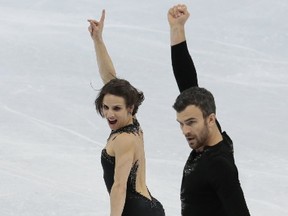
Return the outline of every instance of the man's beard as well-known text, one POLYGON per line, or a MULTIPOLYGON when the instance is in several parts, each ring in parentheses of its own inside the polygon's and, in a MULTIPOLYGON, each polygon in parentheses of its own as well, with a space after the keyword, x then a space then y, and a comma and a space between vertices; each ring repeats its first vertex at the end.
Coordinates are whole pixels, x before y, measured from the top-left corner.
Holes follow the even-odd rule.
POLYGON ((195 150, 199 149, 199 151, 203 151, 203 148, 207 145, 208 141, 209 133, 208 126, 205 120, 204 126, 199 135, 197 138, 197 145, 199 147, 195 150))

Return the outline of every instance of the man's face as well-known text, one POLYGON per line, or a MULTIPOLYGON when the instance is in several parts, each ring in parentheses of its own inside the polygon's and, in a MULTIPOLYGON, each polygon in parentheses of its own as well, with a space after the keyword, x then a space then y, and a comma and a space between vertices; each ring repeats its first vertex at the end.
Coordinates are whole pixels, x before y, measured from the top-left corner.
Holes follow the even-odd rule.
POLYGON ((208 138, 209 134, 209 131, 206 119, 203 118, 203 114, 201 110, 197 107, 194 105, 188 105, 182 112, 178 113, 177 114, 177 120, 179 123, 182 131, 187 140, 189 145, 192 149, 201 151, 203 148, 207 143, 208 138))

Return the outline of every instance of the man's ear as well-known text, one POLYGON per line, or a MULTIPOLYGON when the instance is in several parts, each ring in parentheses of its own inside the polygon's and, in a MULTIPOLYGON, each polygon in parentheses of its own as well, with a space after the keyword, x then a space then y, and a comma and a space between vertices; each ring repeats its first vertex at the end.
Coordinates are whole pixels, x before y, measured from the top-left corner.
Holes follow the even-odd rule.
POLYGON ((216 123, 216 117, 215 113, 211 113, 207 118, 207 122, 208 126, 214 126, 216 123))

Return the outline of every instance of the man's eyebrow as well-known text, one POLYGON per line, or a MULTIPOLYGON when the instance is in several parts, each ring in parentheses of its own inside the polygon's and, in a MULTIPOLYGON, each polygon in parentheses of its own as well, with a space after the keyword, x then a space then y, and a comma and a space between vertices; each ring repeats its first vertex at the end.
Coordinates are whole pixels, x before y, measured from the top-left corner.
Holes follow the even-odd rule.
MULTIPOLYGON (((187 119, 186 119, 182 122, 187 122, 195 120, 198 120, 196 118, 192 117, 187 119)), ((182 123, 177 119, 175 120, 180 123, 182 123)))
POLYGON ((184 122, 193 121, 191 120, 196 120, 196 118, 192 117, 191 118, 185 119, 184 122))

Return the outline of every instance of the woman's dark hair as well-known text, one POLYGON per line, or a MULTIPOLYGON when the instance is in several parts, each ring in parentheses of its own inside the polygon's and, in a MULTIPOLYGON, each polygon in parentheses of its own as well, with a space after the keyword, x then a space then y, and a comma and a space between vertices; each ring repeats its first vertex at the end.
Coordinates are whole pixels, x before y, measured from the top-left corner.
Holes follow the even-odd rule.
POLYGON ((194 105, 199 108, 202 112, 204 118, 208 117, 210 114, 215 113, 216 115, 216 107, 214 98, 211 92, 204 88, 198 87, 192 87, 184 91, 177 97, 173 107, 178 113, 183 111, 186 107, 190 105, 194 105))
POLYGON ((139 107, 142 103, 144 100, 144 96, 143 92, 139 91, 126 80, 117 78, 111 80, 103 86, 98 95, 95 101, 96 111, 104 118, 104 114, 102 109, 104 96, 107 94, 109 94, 117 96, 124 98, 126 104, 126 108, 135 106, 134 107, 132 114, 134 116, 137 112, 139 107))

